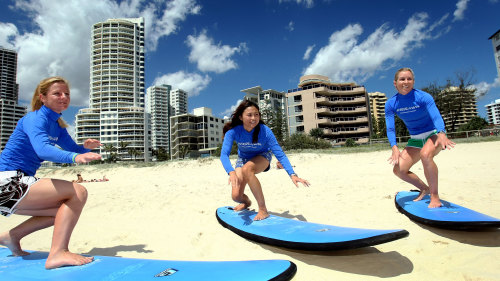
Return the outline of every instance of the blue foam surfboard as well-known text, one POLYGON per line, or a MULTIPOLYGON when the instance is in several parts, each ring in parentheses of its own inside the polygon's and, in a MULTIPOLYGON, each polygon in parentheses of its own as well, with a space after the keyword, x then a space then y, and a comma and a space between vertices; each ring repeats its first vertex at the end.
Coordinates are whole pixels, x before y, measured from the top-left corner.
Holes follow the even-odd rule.
POLYGON ((412 201, 418 196, 419 192, 417 191, 399 191, 395 198, 395 203, 398 210, 411 219, 417 222, 441 228, 456 229, 469 229, 492 228, 496 228, 500 227, 500 220, 496 218, 486 215, 447 201, 441 200, 443 206, 438 208, 428 208, 428 204, 430 203, 430 196, 426 195, 421 201, 412 201))
POLYGON ((108 281, 114 280, 123 281, 132 280, 136 281, 151 280, 161 281, 178 280, 191 280, 195 281, 204 280, 225 280, 229 281, 238 280, 290 280, 296 272, 295 264, 286 260, 223 261, 179 261, 139 259, 99 256, 95 256, 93 262, 82 266, 70 266, 47 270, 44 267, 48 254, 44 252, 32 252, 26 257, 9 256, 11 251, 0 246, 0 279, 7 281, 44 280, 63 281, 95 281, 99 280, 108 281))
POLYGON ((219 207, 216 212, 216 216, 219 222, 225 227, 231 230, 242 237, 258 242, 281 247, 301 250, 322 251, 348 249, 371 246, 392 241, 408 236, 410 234, 405 230, 400 229, 392 230, 368 229, 352 228, 313 223, 280 217, 280 216, 271 215, 266 219, 258 221, 252 221, 257 212, 248 210, 248 209, 236 212, 230 207, 219 207))

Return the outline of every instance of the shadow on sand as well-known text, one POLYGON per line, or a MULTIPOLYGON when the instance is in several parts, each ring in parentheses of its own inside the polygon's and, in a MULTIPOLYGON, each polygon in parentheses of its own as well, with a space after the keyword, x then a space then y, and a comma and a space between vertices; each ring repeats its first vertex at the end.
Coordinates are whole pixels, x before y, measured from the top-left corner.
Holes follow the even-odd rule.
POLYGON ((383 253, 374 247, 367 247, 356 249, 333 251, 309 251, 293 250, 261 244, 258 244, 263 248, 272 252, 289 256, 294 259, 301 261, 307 264, 341 272, 385 278, 394 277, 411 273, 414 267, 412 262, 406 257, 395 251, 383 253))
POLYGON ((458 242, 475 246, 488 247, 500 247, 500 229, 496 228, 490 228, 471 230, 460 230, 444 229, 438 228, 415 222, 418 226, 435 234, 458 242))
POLYGON ((145 250, 146 245, 144 244, 140 244, 136 245, 121 245, 113 247, 103 248, 94 248, 89 251, 90 252, 84 253, 84 255, 97 256, 109 256, 120 257, 117 252, 128 252, 147 253, 151 253, 154 251, 150 250, 145 250))

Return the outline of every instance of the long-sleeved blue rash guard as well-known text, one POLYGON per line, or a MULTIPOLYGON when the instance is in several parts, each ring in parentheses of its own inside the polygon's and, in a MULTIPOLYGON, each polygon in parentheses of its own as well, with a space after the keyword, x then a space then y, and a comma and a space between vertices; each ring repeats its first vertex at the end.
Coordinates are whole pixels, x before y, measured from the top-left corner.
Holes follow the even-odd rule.
POLYGON ((395 114, 402 119, 411 135, 416 135, 436 129, 438 131, 445 131, 445 125, 441 115, 431 95, 423 91, 416 89, 414 89, 404 96, 398 93, 388 100, 385 105, 385 115, 387 134, 391 147, 396 145, 396 141, 395 122, 394 118, 395 114))
POLYGON ((58 163, 73 163, 73 159, 80 153, 85 153, 91 151, 81 146, 77 145, 69 135, 66 128, 61 128, 56 120, 60 118, 60 114, 53 111, 45 106, 42 106, 39 110, 31 112, 19 120, 15 129, 0 156, 0 171, 9 171, 20 170, 29 176, 34 176, 41 163, 46 160, 58 163), (56 144, 63 149, 60 149, 54 146, 56 144))
POLYGON ((224 168, 227 173, 234 171, 229 158, 233 142, 236 141, 238 148, 238 157, 245 159, 250 159, 258 155, 271 150, 277 159, 283 166, 289 175, 294 174, 294 171, 287 157, 278 143, 271 129, 267 126, 263 124, 259 124, 260 130, 258 137, 258 141, 256 143, 252 143, 252 137, 255 129, 249 132, 245 130, 243 126, 239 125, 226 132, 222 146, 220 159, 224 168))

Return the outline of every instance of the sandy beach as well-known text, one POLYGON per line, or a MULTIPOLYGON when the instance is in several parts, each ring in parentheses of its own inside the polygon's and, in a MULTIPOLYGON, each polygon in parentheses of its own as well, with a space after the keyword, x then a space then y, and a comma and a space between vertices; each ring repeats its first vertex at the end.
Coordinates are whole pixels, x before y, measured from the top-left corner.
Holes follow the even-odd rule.
MULTIPOLYGON (((71 240, 70 250, 87 254, 151 259, 216 261, 224 260, 286 259, 296 263, 298 271, 293 280, 370 280, 382 278, 389 280, 500 280, 500 230, 469 232, 439 229, 415 223, 397 211, 394 202, 394 193, 413 188, 395 177, 387 160, 391 153, 389 148, 385 151, 345 154, 290 153, 289 157, 297 173, 312 183, 310 187, 295 187, 284 170, 275 169, 275 158, 271 170, 259 175, 269 211, 273 214, 319 223, 347 227, 393 229, 404 229, 411 233, 408 237, 376 246, 350 250, 322 252, 294 251, 253 242, 242 238, 219 224, 215 216, 217 207, 233 205, 227 176, 218 158, 212 158, 158 163, 151 167, 83 166, 67 168, 46 168, 39 170, 37 176, 74 180, 78 171, 86 179, 107 177, 110 181, 84 183, 90 196, 71 240)), ((459 143, 453 150, 443 152, 436 158, 439 168, 441 198, 495 217, 500 217, 500 142, 459 143)), ((49 251, 52 232, 50 227, 27 237, 22 241, 23 249, 49 251)), ((1 230, 9 229, 27 218, 14 215, 8 218, 1 217, 1 230)), ((419 162, 412 170, 424 179, 422 166, 419 162)))

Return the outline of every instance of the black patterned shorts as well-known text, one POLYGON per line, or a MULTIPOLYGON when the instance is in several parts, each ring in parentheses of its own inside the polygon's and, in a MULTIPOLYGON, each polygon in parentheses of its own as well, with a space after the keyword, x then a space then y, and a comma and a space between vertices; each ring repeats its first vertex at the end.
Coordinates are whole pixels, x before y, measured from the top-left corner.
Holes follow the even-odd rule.
POLYGON ((2 171, 0 174, 0 214, 7 217, 14 213, 18 204, 24 197, 28 192, 31 185, 37 182, 40 179, 32 176, 26 176, 23 172, 19 171, 2 171))

